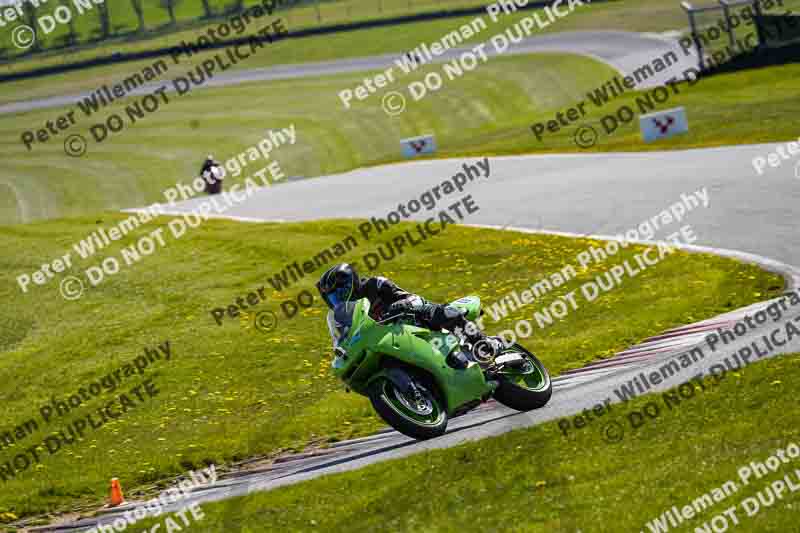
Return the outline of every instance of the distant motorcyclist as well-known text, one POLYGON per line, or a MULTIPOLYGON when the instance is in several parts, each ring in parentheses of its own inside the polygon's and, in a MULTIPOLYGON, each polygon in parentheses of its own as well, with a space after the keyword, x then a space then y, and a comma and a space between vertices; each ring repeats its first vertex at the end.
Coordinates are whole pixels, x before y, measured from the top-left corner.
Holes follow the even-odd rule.
POLYGON ((370 301, 370 314, 375 320, 404 313, 411 313, 417 322, 423 326, 436 331, 443 329, 462 335, 473 346, 473 352, 479 352, 483 355, 497 355, 504 346, 503 341, 496 337, 488 337, 473 324, 469 323, 460 309, 452 306, 432 303, 415 294, 403 290, 389 279, 382 277, 359 278, 354 268, 350 264, 342 263, 329 268, 320 278, 317 287, 323 299, 331 310, 341 303, 366 298, 370 301))
POLYGON ((224 177, 224 173, 220 164, 214 159, 213 155, 208 155, 201 168, 200 175, 205 180, 205 192, 209 194, 220 194, 222 187, 222 181, 224 177))

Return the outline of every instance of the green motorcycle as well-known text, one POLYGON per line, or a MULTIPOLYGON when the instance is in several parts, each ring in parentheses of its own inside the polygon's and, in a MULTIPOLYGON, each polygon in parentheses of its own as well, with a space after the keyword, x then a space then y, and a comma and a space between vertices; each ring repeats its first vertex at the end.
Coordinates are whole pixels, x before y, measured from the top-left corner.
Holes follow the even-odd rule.
MULTIPOLYGON (((552 396, 552 383, 547 370, 535 356, 518 344, 505 347, 498 356, 478 361, 468 345, 451 333, 434 331, 415 325, 411 315, 398 315, 377 321, 369 316, 370 304, 366 298, 343 303, 328 313, 328 327, 334 342, 335 355, 332 365, 334 374, 345 382, 349 389, 368 397, 381 418, 401 433, 417 439, 429 439, 445 433, 449 419, 464 414, 492 397, 505 406, 521 411, 527 411, 543 407, 552 396)), ((454 301, 451 305, 463 310, 468 320, 475 320, 480 314, 480 299, 474 295, 454 301)))

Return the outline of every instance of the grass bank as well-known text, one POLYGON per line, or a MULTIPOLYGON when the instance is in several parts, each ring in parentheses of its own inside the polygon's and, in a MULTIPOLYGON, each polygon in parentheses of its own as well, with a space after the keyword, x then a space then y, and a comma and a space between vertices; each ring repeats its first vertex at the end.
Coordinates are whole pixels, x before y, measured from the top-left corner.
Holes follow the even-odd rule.
MULTIPOLYGON (((34 286, 23 295, 14 278, 68 252, 72 244, 100 227, 108 228, 123 219, 119 214, 103 214, 89 218, 0 227, 0 247, 16 251, 0 259, 0 382, 12 384, 0 393, 0 431, 11 431, 33 419, 39 426, 0 450, 0 466, 38 443, 41 462, 0 483, 0 511, 20 516, 86 505, 95 507, 106 495, 108 480, 116 475, 130 488, 160 480, 208 462, 219 464, 369 434, 382 426, 366 399, 347 394, 329 372, 330 346, 320 299, 291 319, 284 317, 278 304, 312 288, 321 269, 283 292, 276 292, 267 280, 294 259, 312 257, 355 231, 356 222, 336 221, 290 224, 241 224, 211 220, 176 240, 164 229, 166 245, 88 290, 78 301, 64 301, 59 295, 60 274, 45 286, 34 286), (65 400, 169 340, 172 358, 153 361, 140 375, 126 376, 116 390, 103 389, 65 415, 45 422, 39 408, 54 401, 65 400), (82 439, 50 455, 41 443, 49 436, 108 403, 124 391, 136 404, 120 417, 87 432, 82 439), (209 311, 226 306, 263 286, 266 300, 217 326, 209 311), (273 311, 279 319, 276 329, 264 333, 253 326, 258 311, 273 311), (150 377, 158 393, 140 401, 130 389, 150 377)), ((613 352, 669 328, 770 297, 781 290, 780 277, 728 259, 678 252, 546 329, 527 341, 555 374, 613 352)), ((387 276, 434 301, 446 302, 469 293, 479 294, 488 304, 576 261, 575 256, 593 241, 450 226, 440 235, 406 251, 401 258, 381 264, 372 274, 387 276)), ((573 280, 493 327, 493 332, 513 326, 513 321, 553 302, 563 291, 572 290, 641 249, 629 248, 613 259, 578 272, 573 280)), ((122 248, 168 222, 164 218, 135 230, 88 261, 74 260, 71 274, 83 277, 82 270, 106 257, 120 257, 122 248)), ((369 241, 362 240, 342 259, 356 262, 406 228, 402 226, 369 241)))

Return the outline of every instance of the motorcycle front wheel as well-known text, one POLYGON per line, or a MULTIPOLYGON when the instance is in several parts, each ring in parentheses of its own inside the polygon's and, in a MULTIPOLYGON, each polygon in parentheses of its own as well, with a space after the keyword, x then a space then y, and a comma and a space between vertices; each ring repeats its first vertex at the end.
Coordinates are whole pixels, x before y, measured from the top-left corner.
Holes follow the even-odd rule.
POLYGON ((438 437, 445 433, 448 421, 448 416, 443 403, 433 387, 423 383, 412 377, 419 394, 415 395, 401 392, 395 384, 387 378, 381 377, 372 384, 369 395, 372 405, 381 418, 398 431, 410 437, 421 440, 438 437))

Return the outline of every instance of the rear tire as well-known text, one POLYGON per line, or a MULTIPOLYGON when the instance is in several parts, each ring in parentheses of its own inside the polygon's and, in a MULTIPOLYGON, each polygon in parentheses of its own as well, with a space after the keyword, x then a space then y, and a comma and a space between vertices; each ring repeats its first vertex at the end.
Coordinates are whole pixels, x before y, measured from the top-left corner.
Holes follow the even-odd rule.
POLYGON ((519 411, 528 411, 544 407, 552 397, 552 383, 548 371, 540 361, 532 354, 516 343, 512 348, 504 351, 505 354, 510 351, 517 352, 525 358, 528 364, 534 367, 530 374, 508 375, 502 373, 499 377, 500 384, 493 395, 498 402, 506 406, 519 411))
POLYGON ((448 421, 448 415, 440 396, 434 385, 421 382, 412 375, 411 378, 422 393, 422 398, 419 402, 400 392, 392 381, 384 377, 377 379, 372 385, 369 392, 369 397, 374 408, 381 418, 398 431, 410 437, 421 440, 438 437, 445 433, 448 421))

